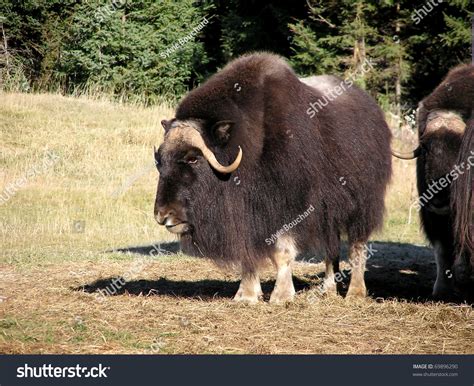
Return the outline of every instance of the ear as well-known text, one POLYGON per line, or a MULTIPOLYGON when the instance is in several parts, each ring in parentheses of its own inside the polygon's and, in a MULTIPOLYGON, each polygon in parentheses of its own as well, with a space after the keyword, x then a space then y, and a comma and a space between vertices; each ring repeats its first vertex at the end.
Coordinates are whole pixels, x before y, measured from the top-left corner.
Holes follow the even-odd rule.
POLYGON ((161 124, 165 131, 166 132, 168 131, 171 125, 172 121, 173 120, 167 120, 163 119, 161 122, 161 124))
POLYGON ((220 121, 216 123, 215 123, 212 128, 212 132, 214 137, 220 145, 224 145, 228 143, 230 139, 234 122, 230 121, 220 121))

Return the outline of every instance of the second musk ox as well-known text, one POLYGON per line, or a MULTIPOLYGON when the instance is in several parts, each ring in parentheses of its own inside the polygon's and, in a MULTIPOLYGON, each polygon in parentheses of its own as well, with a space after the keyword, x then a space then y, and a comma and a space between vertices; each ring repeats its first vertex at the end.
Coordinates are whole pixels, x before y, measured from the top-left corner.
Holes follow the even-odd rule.
POLYGON ((467 298, 474 295, 473 286, 474 249, 473 238, 473 203, 472 199, 474 155, 474 65, 461 65, 450 71, 446 77, 434 91, 420 102, 417 116, 420 146, 408 158, 417 158, 417 182, 419 194, 418 206, 424 232, 434 248, 437 267, 437 275, 432 294, 439 298, 450 298, 457 294, 467 298))
POLYGON ((381 224, 384 210, 384 193, 391 174, 390 143, 391 135, 381 111, 373 99, 355 85, 344 83, 346 91, 310 116, 309 105, 322 100, 329 89, 340 87, 343 81, 335 76, 312 77, 307 85, 300 81, 288 64, 280 57, 263 52, 239 57, 185 97, 178 105, 174 119, 161 121, 165 131, 164 141, 154 155, 160 174, 155 205, 155 216, 159 224, 165 225, 170 232, 179 234, 183 251, 195 255, 208 257, 224 265, 239 266, 242 278, 235 300, 254 303, 262 296, 258 270, 265 261, 271 260, 277 269, 276 283, 269 301, 275 303, 291 301, 295 293, 292 277, 292 264, 299 251, 320 250, 324 252, 326 265, 325 287, 327 291, 337 292, 335 278, 338 267, 341 234, 347 234, 352 272, 348 295, 366 296, 364 277, 366 254, 365 245, 372 231, 381 224))

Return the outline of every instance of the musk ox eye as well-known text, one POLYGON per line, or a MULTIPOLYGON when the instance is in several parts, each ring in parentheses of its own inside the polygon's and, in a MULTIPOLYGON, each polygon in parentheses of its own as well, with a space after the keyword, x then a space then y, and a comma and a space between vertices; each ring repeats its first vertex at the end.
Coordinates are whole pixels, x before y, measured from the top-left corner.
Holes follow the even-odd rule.
POLYGON ((158 169, 161 165, 161 158, 158 153, 155 153, 155 165, 158 169))
POLYGON ((192 165, 197 163, 199 159, 199 156, 197 156, 189 154, 183 157, 177 161, 180 164, 188 164, 192 165))

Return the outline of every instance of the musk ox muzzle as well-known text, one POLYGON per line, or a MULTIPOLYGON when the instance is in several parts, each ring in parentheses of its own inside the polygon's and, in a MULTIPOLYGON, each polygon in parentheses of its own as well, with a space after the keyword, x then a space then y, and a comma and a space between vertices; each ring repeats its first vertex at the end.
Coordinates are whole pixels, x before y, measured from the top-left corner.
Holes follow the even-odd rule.
POLYGON ((155 209, 155 218, 159 225, 164 225, 169 232, 177 234, 181 234, 185 233, 190 230, 190 226, 188 222, 179 218, 176 214, 175 210, 166 208, 155 209))

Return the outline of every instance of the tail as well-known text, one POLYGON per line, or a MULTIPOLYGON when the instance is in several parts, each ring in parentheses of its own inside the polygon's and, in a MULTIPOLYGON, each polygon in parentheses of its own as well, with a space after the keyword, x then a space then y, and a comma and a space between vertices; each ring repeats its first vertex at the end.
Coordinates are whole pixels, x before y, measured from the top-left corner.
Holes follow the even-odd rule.
POLYGON ((458 165, 464 169, 464 173, 459 175, 458 179, 453 181, 451 195, 451 207, 453 215, 454 235, 456 242, 456 253, 455 264, 458 278, 460 282, 464 282, 468 280, 470 275, 474 268, 474 244, 473 235, 474 231, 473 216, 474 213, 473 208, 474 203, 473 199, 474 179, 474 109, 467 123, 458 158, 458 165))

